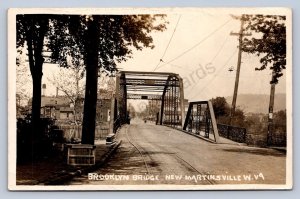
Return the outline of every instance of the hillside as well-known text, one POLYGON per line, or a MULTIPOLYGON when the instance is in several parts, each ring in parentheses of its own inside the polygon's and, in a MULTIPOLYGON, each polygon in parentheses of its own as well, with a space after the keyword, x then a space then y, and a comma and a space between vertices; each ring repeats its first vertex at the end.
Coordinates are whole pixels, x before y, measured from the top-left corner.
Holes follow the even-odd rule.
MULTIPOLYGON (((256 113, 268 113, 269 101, 270 96, 268 95, 248 94, 239 94, 237 98, 237 107, 241 108, 243 110, 247 113, 251 112, 256 113)), ((286 95, 284 94, 275 94, 274 108, 274 112, 286 109, 286 95)), ((231 105, 232 101, 232 96, 230 97, 226 97, 226 99, 227 103, 231 105)))

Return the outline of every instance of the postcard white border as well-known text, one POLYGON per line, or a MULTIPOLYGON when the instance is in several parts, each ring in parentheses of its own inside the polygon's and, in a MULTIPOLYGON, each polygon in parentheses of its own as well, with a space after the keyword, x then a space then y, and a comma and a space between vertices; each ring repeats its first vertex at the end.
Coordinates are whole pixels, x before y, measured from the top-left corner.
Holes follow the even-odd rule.
POLYGON ((293 185, 293 124, 292 120, 293 116, 292 95, 292 11, 290 8, 274 7, 262 7, 258 8, 250 7, 241 7, 237 8, 227 7, 206 7, 204 8, 12 8, 8 10, 8 96, 8 189, 11 190, 72 190, 271 190, 292 189, 293 185), (30 186, 16 185, 16 108, 15 104, 16 100, 16 73, 15 69, 16 51, 15 47, 16 41, 16 15, 19 14, 138 14, 159 14, 164 13, 168 14, 175 13, 179 14, 203 11, 207 13, 224 12, 230 12, 233 14, 256 14, 260 12, 266 14, 287 15, 286 25, 287 29, 287 50, 286 85, 287 131, 287 143, 286 166, 286 185, 264 185, 260 184, 228 185, 197 185, 193 186, 187 185, 91 185, 69 186, 38 186, 40 185, 30 186))

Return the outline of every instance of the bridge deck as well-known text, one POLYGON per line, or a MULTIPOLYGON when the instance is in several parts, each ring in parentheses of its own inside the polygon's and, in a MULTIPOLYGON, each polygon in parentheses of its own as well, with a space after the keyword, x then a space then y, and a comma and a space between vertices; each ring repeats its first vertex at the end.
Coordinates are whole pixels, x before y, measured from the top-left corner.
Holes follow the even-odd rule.
POLYGON ((107 165, 95 172, 103 174, 126 175, 158 175, 159 179, 155 181, 147 180, 134 180, 131 178, 127 182, 114 180, 94 181, 88 181, 86 177, 79 179, 74 179, 78 185, 78 180, 82 183, 95 184, 180 184, 188 185, 209 184, 285 184, 285 163, 286 157, 284 153, 271 149, 267 149, 235 145, 231 144, 219 144, 211 143, 171 128, 150 123, 145 123, 140 120, 133 120, 130 125, 123 126, 118 134, 117 138, 123 140, 121 147, 107 165), (215 179, 205 180, 199 180, 191 179, 185 176, 202 175, 207 174, 213 175, 215 179), (169 179, 170 175, 176 175, 180 179, 169 179), (250 175, 250 179, 246 178, 250 175))

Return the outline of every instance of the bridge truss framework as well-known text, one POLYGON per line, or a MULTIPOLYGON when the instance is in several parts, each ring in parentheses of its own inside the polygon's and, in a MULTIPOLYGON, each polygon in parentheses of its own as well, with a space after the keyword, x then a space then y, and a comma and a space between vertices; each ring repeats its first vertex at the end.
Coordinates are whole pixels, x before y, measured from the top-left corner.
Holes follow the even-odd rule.
POLYGON ((127 99, 146 100, 155 100, 160 101, 160 111, 156 114, 158 114, 158 123, 162 125, 166 125, 174 127, 178 127, 182 128, 184 124, 185 113, 184 100, 183 82, 181 77, 177 74, 173 73, 157 72, 146 72, 126 71, 122 71, 117 75, 116 80, 116 104, 118 112, 117 114, 119 118, 121 123, 126 123, 128 117, 127 104, 127 99))

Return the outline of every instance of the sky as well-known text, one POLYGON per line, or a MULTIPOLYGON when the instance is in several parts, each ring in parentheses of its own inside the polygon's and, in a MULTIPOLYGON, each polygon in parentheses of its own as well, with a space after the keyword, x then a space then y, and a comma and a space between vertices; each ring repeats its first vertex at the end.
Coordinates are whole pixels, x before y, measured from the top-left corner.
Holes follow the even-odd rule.
MULTIPOLYGON (((168 21, 167 28, 164 32, 157 32, 151 33, 155 47, 154 49, 144 49, 140 51, 133 50, 132 58, 125 62, 118 64, 119 70, 132 71, 144 71, 171 72, 179 74, 183 78, 185 98, 191 101, 202 100, 207 100, 219 96, 232 96, 233 94, 236 71, 238 52, 238 37, 229 35, 232 32, 238 32, 240 28, 240 21, 232 17, 231 14, 240 15, 243 13, 257 13, 257 11, 240 9, 200 9, 198 10, 184 10, 167 12, 166 20, 168 21), (234 71, 229 71, 230 67, 234 71)), ((255 71, 255 67, 259 67, 259 57, 243 53, 242 60, 238 94, 270 94, 270 90, 271 70, 255 71)), ((47 84, 46 95, 55 95, 56 89, 47 79, 57 72, 57 66, 52 64, 44 64, 42 83, 47 84)), ((286 93, 286 77, 283 75, 276 86, 276 93, 286 93)), ((278 13, 277 11, 264 9, 261 13, 278 13)))
MULTIPOLYGON (((237 36, 231 36, 229 32, 238 32, 240 28, 240 21, 234 19, 228 14, 216 15, 212 15, 208 13, 192 13, 194 14, 168 15, 167 19, 169 22, 167 31, 154 34, 154 44, 156 47, 152 50, 148 49, 135 53, 132 59, 118 66, 124 70, 154 71, 161 72, 172 72, 177 73, 183 78, 185 93, 185 98, 192 100, 206 100, 218 96, 231 96, 233 93, 237 62, 238 52, 238 40, 237 36), (234 70, 231 73, 229 70, 232 66, 234 70), (164 62, 159 62, 161 58, 164 62), (169 42, 169 47, 167 48, 169 42)), ((255 67, 259 67, 259 60, 257 56, 247 54, 243 52, 239 86, 239 94, 251 93, 254 94, 269 94, 270 90, 271 70, 259 71, 255 71, 255 67)), ((285 82, 285 76, 283 76, 276 88, 276 92, 281 93, 286 93, 285 82)))

